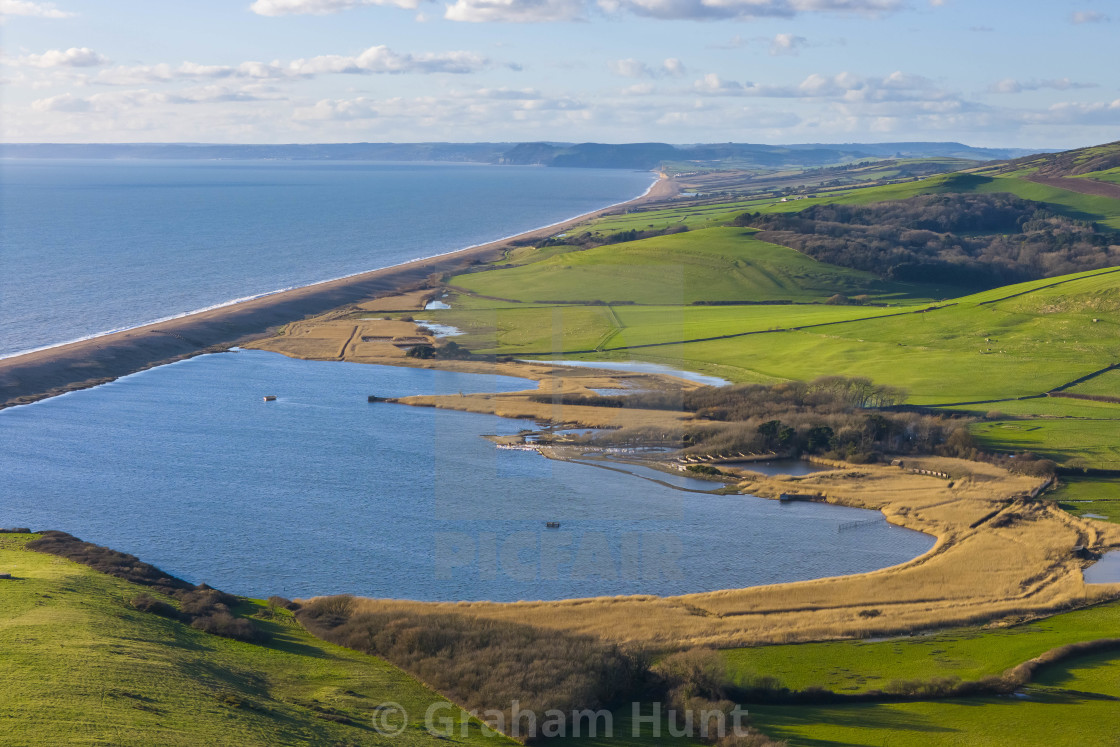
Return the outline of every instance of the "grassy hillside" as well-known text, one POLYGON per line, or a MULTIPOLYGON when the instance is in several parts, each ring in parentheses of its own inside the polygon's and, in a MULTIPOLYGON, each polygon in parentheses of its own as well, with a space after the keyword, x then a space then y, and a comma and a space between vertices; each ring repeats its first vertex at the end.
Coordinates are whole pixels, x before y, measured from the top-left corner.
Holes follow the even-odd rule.
MULTIPOLYGON (((26 542, 38 535, 0 534, 0 568, 16 579, 0 581, 0 720, 8 724, 4 743, 39 744, 195 745, 200 744, 437 744, 442 741, 421 728, 425 708, 443 698, 399 670, 378 659, 324 643, 300 628, 286 610, 270 618, 264 605, 254 603, 260 624, 273 636, 270 644, 258 645, 221 638, 132 607, 129 600, 149 590, 63 559, 23 549, 26 542), (415 720, 401 736, 391 741, 371 728, 375 708, 388 700, 402 704, 415 720)), ((475 723, 466 743, 510 743, 505 739, 485 739, 475 723)))
POLYGON ((1059 187, 1031 182, 1022 174, 953 173, 905 183, 846 190, 825 194, 812 199, 773 203, 768 206, 751 206, 751 210, 767 212, 796 212, 815 204, 843 203, 860 205, 891 200, 903 200, 920 195, 964 193, 1009 193, 1025 199, 1046 203, 1056 212, 1071 218, 1094 221, 1103 226, 1120 230, 1120 201, 1104 196, 1084 194, 1059 187))
POLYGON ((581 302, 603 301, 608 302, 628 301, 643 304, 690 304, 696 301, 751 302, 782 300, 804 301, 823 300, 836 293, 849 295, 868 294, 875 297, 905 297, 923 294, 921 288, 879 280, 870 274, 822 264, 796 251, 753 239, 749 230, 730 228, 711 228, 551 256, 525 266, 461 275, 450 279, 450 284, 483 295, 526 302, 556 301, 581 302))
POLYGON ((1055 153, 1038 154, 1012 160, 980 170, 996 173, 1023 172, 1037 173, 1048 176, 1067 177, 1085 175, 1120 166, 1120 141, 1055 153))

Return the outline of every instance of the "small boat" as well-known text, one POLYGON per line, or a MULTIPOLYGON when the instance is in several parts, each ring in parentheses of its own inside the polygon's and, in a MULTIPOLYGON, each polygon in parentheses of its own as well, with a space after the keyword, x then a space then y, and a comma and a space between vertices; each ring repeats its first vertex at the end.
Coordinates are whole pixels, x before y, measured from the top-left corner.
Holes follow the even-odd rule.
POLYGON ((551 529, 556 529, 560 528, 560 522, 554 521, 546 522, 546 528, 551 529))
POLYGON ((263 397, 263 401, 267 402, 276 401, 278 396, 274 395, 266 395, 263 397))

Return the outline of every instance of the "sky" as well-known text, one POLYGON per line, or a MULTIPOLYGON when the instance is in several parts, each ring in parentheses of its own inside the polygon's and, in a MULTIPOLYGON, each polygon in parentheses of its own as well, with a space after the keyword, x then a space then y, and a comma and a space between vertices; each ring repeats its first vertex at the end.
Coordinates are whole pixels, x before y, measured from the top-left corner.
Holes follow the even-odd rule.
POLYGON ((193 142, 238 143, 485 141, 837 143, 932 140, 991 147, 1068 148, 1120 140, 1120 4, 1113 0, 191 0, 0 0, 0 138, 10 142, 193 142))

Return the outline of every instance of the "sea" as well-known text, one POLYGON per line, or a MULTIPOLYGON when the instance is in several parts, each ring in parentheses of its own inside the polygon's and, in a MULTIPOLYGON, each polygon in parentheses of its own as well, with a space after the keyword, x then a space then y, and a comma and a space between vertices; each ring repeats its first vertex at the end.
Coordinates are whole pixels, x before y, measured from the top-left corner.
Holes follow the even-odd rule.
POLYGON ((0 358, 138 325, 251 297, 446 253, 548 225, 638 196, 652 184, 655 175, 640 171, 450 164, 282 161, 24 160, 8 159, 0 163, 0 358))
MULTIPOLYGON (((532 451, 500 449, 484 435, 508 435, 536 426, 532 422, 367 400, 416 394, 517 391, 535 384, 512 377, 293 359, 263 351, 237 350, 198 357, 127 376, 107 384, 0 411, 0 526, 57 529, 130 553, 186 579, 243 595, 303 597, 331 593, 443 601, 551 599, 638 593, 667 595, 863 572, 907 561, 933 547, 933 537, 888 525, 877 512, 810 503, 783 504, 750 496, 715 494, 716 484, 635 468, 627 472, 594 464, 551 461, 532 451)), ((0 273, 0 350, 12 354, 290 287, 446 252, 558 221, 641 194, 651 183, 650 173, 456 165, 290 162, 5 161, 0 162, 4 273, 0 273)))

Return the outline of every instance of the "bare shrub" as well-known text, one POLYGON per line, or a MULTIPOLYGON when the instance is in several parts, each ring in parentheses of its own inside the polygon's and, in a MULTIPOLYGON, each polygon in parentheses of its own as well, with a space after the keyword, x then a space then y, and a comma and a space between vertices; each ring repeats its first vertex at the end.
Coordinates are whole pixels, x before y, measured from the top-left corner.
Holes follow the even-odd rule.
POLYGON ((313 634, 339 645, 383 657, 469 709, 490 710, 506 713, 508 724, 512 702, 517 701, 521 712, 532 711, 540 719, 549 708, 570 714, 578 710, 608 708, 634 698, 647 678, 646 662, 640 652, 628 652, 593 637, 575 635, 513 623, 438 612, 393 610, 353 612, 353 599, 341 602, 339 597, 324 597, 307 602, 296 614, 299 621, 313 634), (347 609, 348 616, 336 614, 347 609))
POLYGON ((147 594, 139 594, 131 600, 131 605, 137 610, 154 614, 172 619, 179 619, 179 611, 172 605, 166 602, 157 599, 147 594))

